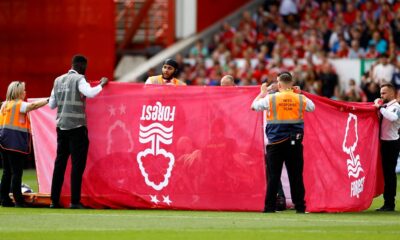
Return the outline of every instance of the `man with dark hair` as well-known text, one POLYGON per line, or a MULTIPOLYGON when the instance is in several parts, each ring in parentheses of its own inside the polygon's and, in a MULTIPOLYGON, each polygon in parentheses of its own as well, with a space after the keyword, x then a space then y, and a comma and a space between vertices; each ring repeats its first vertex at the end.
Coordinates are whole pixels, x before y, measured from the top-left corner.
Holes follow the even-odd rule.
POLYGON ((175 78, 177 76, 179 67, 178 63, 174 60, 169 58, 165 60, 162 69, 162 73, 161 75, 153 76, 149 77, 146 81, 145 84, 152 84, 171 85, 186 85, 185 83, 175 78))
POLYGON ((397 180, 396 171, 395 171, 400 149, 399 131, 400 125, 400 106, 396 99, 396 91, 393 85, 388 83, 382 85, 380 90, 381 98, 376 99, 374 102, 374 106, 379 109, 380 116, 381 120, 380 131, 381 156, 384 179, 384 205, 376 211, 394 211, 395 207, 395 201, 397 180))
POLYGON ((261 85, 261 93, 256 97, 251 106, 253 110, 260 111, 265 110, 268 112, 267 117, 266 134, 268 139, 267 154, 267 187, 265 206, 264 212, 276 212, 276 198, 283 165, 285 161, 290 184, 292 200, 294 204, 297 213, 304 213, 306 209, 305 200, 305 192, 303 180, 303 147, 302 142, 304 131, 304 123, 303 118, 305 110, 309 112, 314 111, 315 107, 314 103, 302 94, 296 93, 292 76, 289 72, 283 72, 278 75, 278 88, 279 92, 269 94, 265 83, 261 85))
POLYGON ((81 196, 82 177, 85 169, 89 143, 85 110, 85 103, 86 97, 94 97, 102 91, 103 86, 108 83, 108 79, 104 77, 100 79, 100 84, 92 88, 86 80, 85 75, 87 64, 87 58, 81 55, 75 55, 72 60, 72 69, 55 79, 49 102, 50 109, 57 108, 57 154, 54 167, 51 190, 51 199, 52 201, 51 208, 60 208, 60 198, 67 162, 70 155, 72 160, 71 181, 71 201, 70 208, 74 209, 85 208, 80 202, 81 196))

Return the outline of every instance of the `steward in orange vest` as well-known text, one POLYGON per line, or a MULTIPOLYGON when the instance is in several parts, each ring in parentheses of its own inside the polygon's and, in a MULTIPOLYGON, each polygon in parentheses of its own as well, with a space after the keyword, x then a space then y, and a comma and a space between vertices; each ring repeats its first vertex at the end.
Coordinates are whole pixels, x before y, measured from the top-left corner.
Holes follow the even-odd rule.
POLYGON ((27 114, 21 114, 20 111, 22 100, 14 100, 5 102, 5 106, 1 108, 0 117, 0 132, 1 140, 0 145, 4 150, 14 151, 26 154, 30 153, 31 149, 31 139, 30 122, 27 114))
POLYGON ((179 66, 177 62, 175 60, 171 59, 166 59, 164 62, 162 69, 162 75, 153 76, 148 78, 145 83, 146 84, 150 84, 169 85, 173 85, 177 86, 178 85, 186 85, 185 83, 175 78, 178 74, 179 70, 179 66))
POLYGON ((9 196, 9 193, 12 185, 12 191, 15 202, 15 207, 26 207, 21 191, 21 186, 24 163, 31 148, 31 140, 30 123, 28 113, 29 112, 45 105, 48 103, 48 99, 39 100, 37 101, 28 103, 23 101, 26 95, 24 82, 14 81, 9 84, 7 91, 6 100, 1 106, 0 111, 0 146, 3 159, 3 173, 1 178, 0 195, 0 202, 2 207, 13 207, 14 205, 9 196))
POLYGON ((305 195, 305 191, 303 179, 303 147, 302 143, 304 131, 304 123, 303 119, 305 110, 309 112, 314 111, 315 107, 314 103, 304 95, 294 92, 292 75, 288 72, 283 72, 278 75, 278 86, 279 92, 271 94, 267 94, 267 88, 264 83, 261 87, 261 92, 255 99, 252 104, 252 109, 258 111, 267 110, 267 116, 266 134, 268 139, 268 144, 266 148, 267 156, 266 160, 267 172, 267 189, 264 212, 276 212, 276 200, 283 164, 286 164, 290 184, 292 199, 297 213, 304 213, 306 210, 305 195))
POLYGON ((303 119, 305 110, 307 105, 305 96, 301 94, 294 93, 292 89, 287 90, 283 90, 279 92, 272 94, 268 95, 269 103, 269 108, 267 112, 267 120, 266 133, 270 144, 277 143, 288 139, 291 133, 297 132, 303 134, 304 123, 303 119))

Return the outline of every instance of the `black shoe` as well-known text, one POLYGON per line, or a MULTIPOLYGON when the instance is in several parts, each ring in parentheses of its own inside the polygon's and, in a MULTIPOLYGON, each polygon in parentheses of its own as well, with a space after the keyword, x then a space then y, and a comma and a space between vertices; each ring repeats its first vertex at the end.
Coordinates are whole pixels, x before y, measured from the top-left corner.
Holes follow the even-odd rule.
POLYGON ((69 208, 72 209, 87 209, 87 207, 86 207, 79 203, 80 204, 73 204, 71 203, 69 208))
POLYGON ((300 209, 295 211, 297 212, 295 213, 300 214, 305 214, 306 213, 305 210, 300 209))
POLYGON ((16 203, 15 206, 17 208, 25 208, 29 206, 25 203, 16 203))
POLYGON ((380 208, 376 209, 376 211, 383 212, 391 212, 395 211, 395 207, 393 207, 395 206, 391 207, 384 205, 380 208))
POLYGON ((279 211, 283 211, 287 209, 286 202, 286 201, 285 197, 281 196, 277 196, 276 206, 276 210, 279 211))
POLYGON ((269 208, 265 208, 263 212, 266 213, 276 213, 276 210, 274 209, 269 208))
POLYGON ((8 201, 2 201, 1 204, 2 207, 13 207, 16 205, 10 200, 8 201))
POLYGON ((58 203, 51 203, 49 207, 54 209, 58 209, 63 207, 58 203))

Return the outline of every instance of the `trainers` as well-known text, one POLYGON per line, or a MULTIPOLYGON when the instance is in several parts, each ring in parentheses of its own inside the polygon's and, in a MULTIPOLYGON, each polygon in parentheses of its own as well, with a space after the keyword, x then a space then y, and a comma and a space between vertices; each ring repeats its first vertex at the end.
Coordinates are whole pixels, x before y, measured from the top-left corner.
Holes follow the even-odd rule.
POLYGON ((88 207, 86 207, 79 203, 80 204, 73 204, 71 203, 69 208, 72 209, 85 209, 88 207))
POLYGON ((395 211, 395 207, 391 207, 384 205, 380 208, 376 209, 376 211, 383 212, 391 212, 395 211))

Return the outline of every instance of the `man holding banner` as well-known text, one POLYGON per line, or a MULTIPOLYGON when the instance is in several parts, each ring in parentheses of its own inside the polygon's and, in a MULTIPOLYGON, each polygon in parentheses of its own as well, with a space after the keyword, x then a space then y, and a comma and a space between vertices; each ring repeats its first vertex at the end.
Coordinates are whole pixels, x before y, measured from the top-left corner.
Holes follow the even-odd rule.
POLYGON ((399 135, 398 131, 400 127, 400 106, 396 99, 396 91, 393 85, 389 83, 381 85, 381 98, 374 101, 375 105, 379 110, 381 118, 380 134, 381 152, 382 164, 384 179, 384 205, 376 211, 394 211, 395 207, 395 201, 397 180, 396 171, 397 157, 398 159, 400 148, 399 135))
POLYGON ((67 73, 60 76, 55 80, 49 103, 51 109, 57 108, 57 154, 54 166, 51 189, 51 197, 52 203, 49 208, 60 208, 60 197, 68 159, 70 155, 72 160, 71 183, 71 200, 70 209, 80 209, 85 207, 80 203, 81 193, 82 178, 85 168, 89 145, 85 107, 86 97, 94 97, 102 91, 104 85, 108 84, 108 79, 104 77, 101 79, 100 84, 92 88, 86 80, 85 75, 87 64, 87 60, 85 56, 77 55, 72 58, 72 69, 67 73))
POLYGON ((251 106, 253 110, 258 111, 266 110, 268 113, 266 130, 266 134, 268 139, 266 165, 270 176, 267 177, 267 189, 264 212, 276 212, 276 198, 283 165, 285 161, 287 169, 290 184, 292 200, 294 204, 297 213, 304 213, 306 209, 305 200, 305 191, 303 179, 303 147, 302 143, 304 131, 304 123, 303 119, 305 111, 310 112, 314 111, 315 107, 314 103, 309 99, 303 95, 295 92, 294 83, 292 76, 289 72, 283 72, 277 75, 279 93, 268 94, 268 90, 265 83, 261 85, 261 93, 256 97, 251 106))
POLYGON ((153 76, 149 77, 146 81, 145 84, 151 84, 170 85, 186 85, 185 83, 177 79, 176 76, 178 75, 179 69, 179 64, 174 60, 169 58, 165 60, 162 69, 162 73, 161 75, 153 76))

